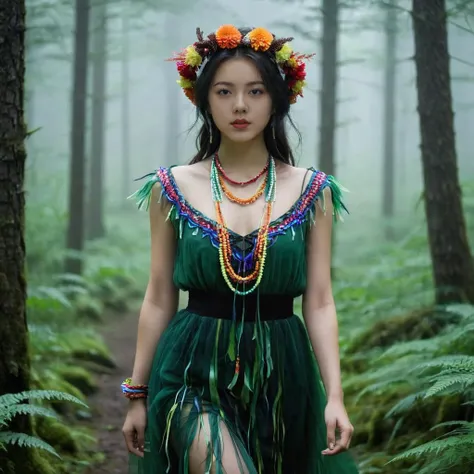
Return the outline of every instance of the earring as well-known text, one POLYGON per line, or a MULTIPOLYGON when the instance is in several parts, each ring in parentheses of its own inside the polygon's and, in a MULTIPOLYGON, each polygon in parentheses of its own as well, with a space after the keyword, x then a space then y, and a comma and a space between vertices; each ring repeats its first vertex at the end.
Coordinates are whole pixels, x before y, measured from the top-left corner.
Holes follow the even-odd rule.
POLYGON ((210 115, 207 115, 206 118, 207 125, 209 130, 209 141, 211 145, 212 143, 213 135, 212 122, 210 118, 210 115))

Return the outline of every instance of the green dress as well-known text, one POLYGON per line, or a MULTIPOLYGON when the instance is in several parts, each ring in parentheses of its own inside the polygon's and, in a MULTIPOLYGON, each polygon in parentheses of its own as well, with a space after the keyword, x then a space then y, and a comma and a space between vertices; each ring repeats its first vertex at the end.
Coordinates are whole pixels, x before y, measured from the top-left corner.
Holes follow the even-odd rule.
MULTIPOLYGON (((208 453, 202 472, 224 473, 220 460, 224 448, 221 435, 224 428, 233 441, 224 449, 236 449, 241 464, 239 472, 253 474, 352 474, 359 472, 348 452, 327 458, 320 453, 327 447, 324 411, 326 402, 324 389, 304 324, 299 316, 279 314, 279 302, 301 296, 306 288, 306 240, 310 226, 314 223, 315 209, 325 187, 331 187, 335 216, 345 210, 341 197, 341 189, 332 177, 311 169, 311 178, 298 200, 288 212, 271 222, 265 270, 259 288, 235 307, 232 316, 197 313, 189 308, 178 311, 161 337, 156 352, 149 382, 149 406, 144 459, 131 455, 130 472, 134 474, 184 474, 189 472, 188 463, 189 449, 206 414, 209 420, 210 436, 206 438, 208 453), (258 311, 261 300, 270 306, 274 299, 274 314, 263 318, 258 311), (246 318, 245 302, 248 297, 257 309, 252 318, 246 318)), ((180 192, 170 168, 161 168, 148 176, 147 182, 134 194, 140 207, 148 207, 153 185, 160 181, 163 196, 171 203, 169 217, 175 229, 177 242, 173 279, 175 286, 184 291, 202 292, 212 304, 213 297, 236 299, 225 283, 220 271, 216 222, 191 206, 180 192)), ((235 268, 242 268, 251 253, 257 232, 244 236, 230 232, 235 268)))

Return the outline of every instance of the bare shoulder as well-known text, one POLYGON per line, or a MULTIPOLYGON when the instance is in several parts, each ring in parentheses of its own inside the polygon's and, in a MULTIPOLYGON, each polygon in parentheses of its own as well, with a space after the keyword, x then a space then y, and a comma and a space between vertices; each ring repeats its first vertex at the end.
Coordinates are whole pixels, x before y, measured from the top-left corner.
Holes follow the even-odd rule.
POLYGON ((209 180, 210 165, 207 159, 201 162, 193 164, 176 166, 171 169, 171 172, 179 188, 184 190, 207 183, 209 180))
POLYGON ((310 181, 312 174, 312 170, 306 168, 294 166, 288 164, 280 163, 279 168, 280 176, 283 181, 287 182, 290 187, 297 186, 304 188, 307 186, 310 181))

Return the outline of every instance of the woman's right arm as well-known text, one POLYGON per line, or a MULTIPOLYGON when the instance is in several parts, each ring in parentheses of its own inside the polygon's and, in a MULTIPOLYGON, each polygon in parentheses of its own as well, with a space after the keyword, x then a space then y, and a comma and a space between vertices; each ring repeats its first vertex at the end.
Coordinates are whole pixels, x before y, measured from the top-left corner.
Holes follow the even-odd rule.
MULTIPOLYGON (((173 273, 176 244, 175 233, 171 223, 167 218, 170 205, 163 197, 160 203, 161 191, 160 183, 156 183, 153 187, 149 210, 151 241, 151 260, 150 275, 143 303, 140 311, 134 367, 131 378, 134 385, 148 384, 154 356, 159 339, 177 310, 178 304, 179 292, 173 283, 173 273)), ((143 456, 144 435, 146 420, 146 406, 142 399, 130 400, 129 411, 123 429, 123 433, 129 451, 139 456, 143 456)))
POLYGON ((167 217, 170 205, 163 197, 159 203, 161 195, 161 187, 158 182, 153 187, 149 213, 150 221, 151 247, 151 257, 150 276, 139 317, 137 343, 134 367, 132 374, 133 384, 148 384, 151 367, 157 344, 161 335, 177 310, 179 293, 173 282, 173 273, 176 243, 175 233, 170 221, 167 217))

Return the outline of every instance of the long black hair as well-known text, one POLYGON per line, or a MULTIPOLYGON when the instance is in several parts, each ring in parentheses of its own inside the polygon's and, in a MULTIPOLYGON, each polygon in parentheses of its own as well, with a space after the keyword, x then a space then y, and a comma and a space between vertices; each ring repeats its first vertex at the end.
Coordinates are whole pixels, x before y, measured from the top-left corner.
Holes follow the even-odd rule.
MULTIPOLYGON (((282 76, 274 59, 268 53, 255 51, 249 47, 240 46, 236 48, 220 50, 212 55, 209 61, 204 67, 195 84, 195 96, 197 116, 194 126, 201 120, 202 124, 196 140, 197 153, 190 162, 191 164, 199 162, 215 154, 219 148, 221 139, 221 134, 208 112, 209 107, 208 96, 212 82, 217 70, 222 63, 232 58, 248 58, 253 61, 260 73, 265 86, 271 97, 272 101, 273 114, 269 123, 264 130, 264 141, 269 154, 276 159, 291 165, 295 164, 294 154, 289 143, 285 123, 287 119, 296 132, 300 143, 301 136, 289 114, 290 106, 288 87, 286 81, 282 76)), ((244 35, 249 32, 250 28, 243 28, 239 30, 244 35)))

